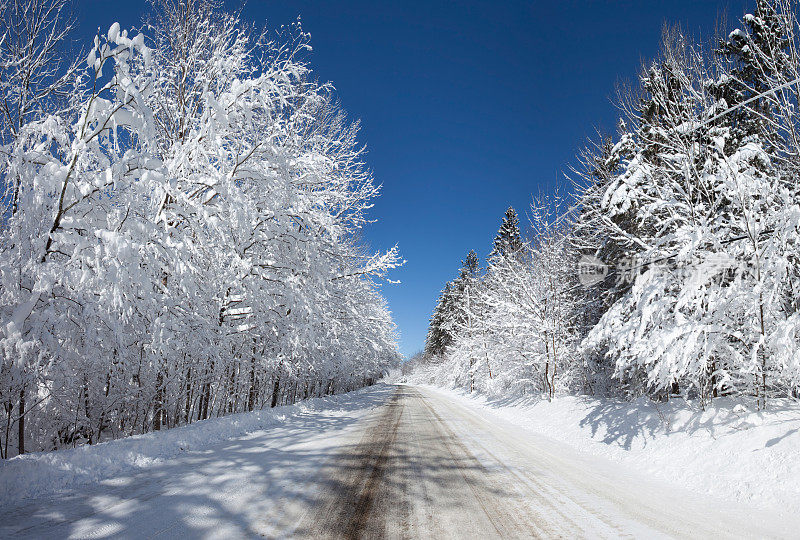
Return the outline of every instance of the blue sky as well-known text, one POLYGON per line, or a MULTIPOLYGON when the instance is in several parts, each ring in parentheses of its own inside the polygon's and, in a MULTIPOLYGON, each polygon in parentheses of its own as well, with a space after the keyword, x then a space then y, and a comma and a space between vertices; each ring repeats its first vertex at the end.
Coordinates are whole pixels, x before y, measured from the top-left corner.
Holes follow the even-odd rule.
MULTIPOLYGON (((304 30, 311 33, 313 49, 312 64, 319 79, 333 82, 343 106, 362 123, 361 139, 369 148, 367 160, 384 192, 372 211, 377 222, 364 233, 373 250, 386 250, 397 242, 408 263, 391 277, 403 282, 383 289, 401 333, 401 352, 409 355, 423 347, 428 318, 444 282, 453 278, 469 248, 485 258, 505 208, 512 204, 524 218, 532 195, 552 191, 583 142, 599 128, 612 131, 618 115, 612 103, 616 82, 633 79, 642 61, 656 55, 663 22, 679 23, 694 34, 711 38, 721 15, 733 20, 755 3, 738 0, 619 1, 448 2, 444 1, 302 1, 248 0, 243 18, 275 28, 301 17, 304 30)), ((78 0, 79 34, 90 38, 99 26, 104 33, 114 20, 127 28, 138 26, 148 7, 145 1, 120 2, 114 7, 97 0, 78 0)), ((235 8, 241 2, 225 2, 235 8)))

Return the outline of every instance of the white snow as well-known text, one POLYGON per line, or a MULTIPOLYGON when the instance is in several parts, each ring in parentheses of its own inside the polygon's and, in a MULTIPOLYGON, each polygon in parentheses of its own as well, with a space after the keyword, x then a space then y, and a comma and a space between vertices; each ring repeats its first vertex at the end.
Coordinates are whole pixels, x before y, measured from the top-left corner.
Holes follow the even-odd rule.
MULTIPOLYGON (((34 538, 187 536, 216 538, 290 535, 303 519, 323 482, 322 465, 360 439, 364 423, 358 423, 391 394, 393 387, 381 384, 351 393, 307 401, 296 405, 199 422, 189 426, 71 450, 25 455, 0 464, 0 538, 15 535, 34 538)), ((703 412, 676 401, 659 405, 643 400, 632 403, 575 397, 540 400, 488 400, 483 397, 427 386, 425 393, 442 398, 429 401, 480 461, 492 471, 496 468, 481 444, 512 469, 521 465, 504 456, 510 440, 523 445, 533 440, 528 457, 557 479, 561 469, 550 469, 553 454, 567 458, 560 466, 586 479, 589 471, 623 471, 607 488, 647 492, 655 483, 630 487, 624 478, 658 479, 666 481, 658 497, 673 505, 675 493, 667 483, 691 490, 685 496, 725 503, 736 499, 760 516, 777 514, 784 526, 797 520, 800 436, 800 414, 786 403, 767 413, 755 413, 740 405, 728 407, 723 403, 703 412), (462 422, 471 418, 504 429, 484 432, 462 422), (491 437, 503 431, 505 439, 491 437)))
POLYGON ((354 392, 301 402, 295 405, 202 421, 183 427, 65 451, 29 454, 0 462, 0 538, 19 532, 32 537, 101 536, 107 534, 130 536, 151 536, 162 531, 151 529, 172 522, 170 535, 236 536, 262 534, 270 536, 293 525, 292 501, 308 500, 310 481, 317 469, 346 443, 357 422, 385 400, 393 388, 380 384, 354 392))
POLYGON ((109 41, 116 42, 120 34, 120 25, 118 22, 114 22, 110 27, 108 33, 108 37, 109 41))
POLYGON ((576 396, 557 397, 552 402, 537 398, 488 399, 484 396, 424 385, 430 390, 448 397, 478 413, 493 415, 528 431, 543 435, 584 452, 613 460, 640 472, 694 492, 729 500, 734 500, 789 516, 800 514, 800 404, 789 401, 773 400, 768 411, 759 413, 721 398, 704 411, 694 404, 675 399, 667 403, 656 403, 646 398, 631 402, 576 396))

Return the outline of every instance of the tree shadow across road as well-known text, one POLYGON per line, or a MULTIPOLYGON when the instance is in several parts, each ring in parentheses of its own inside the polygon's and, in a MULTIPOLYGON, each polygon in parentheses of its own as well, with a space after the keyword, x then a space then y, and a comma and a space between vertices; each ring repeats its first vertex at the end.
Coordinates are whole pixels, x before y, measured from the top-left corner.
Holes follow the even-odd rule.
POLYGON ((338 397, 332 409, 301 407, 284 424, 258 431, 199 450, 189 451, 162 463, 152 464, 129 475, 113 477, 98 483, 87 483, 61 495, 19 501, 15 506, 0 509, 0 536, 30 538, 108 537, 123 538, 178 537, 276 537, 314 503, 316 496, 313 474, 340 449, 340 445, 367 409, 377 407, 392 394, 394 387, 378 385, 364 392, 338 397))

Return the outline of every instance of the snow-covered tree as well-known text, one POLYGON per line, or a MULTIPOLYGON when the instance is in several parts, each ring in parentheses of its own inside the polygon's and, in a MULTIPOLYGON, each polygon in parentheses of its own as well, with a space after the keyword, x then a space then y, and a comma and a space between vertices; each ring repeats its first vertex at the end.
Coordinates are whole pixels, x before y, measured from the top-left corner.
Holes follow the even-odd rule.
POLYGON ((442 356, 453 341, 453 336, 446 329, 446 323, 452 315, 455 297, 452 282, 447 282, 439 297, 430 320, 424 351, 428 358, 434 358, 442 356))
POLYGON ((77 69, 77 62, 68 65, 66 57, 66 41, 74 26, 74 22, 68 18, 69 0, 2 0, 0 4, 0 93, 3 97, 0 104, 0 184, 2 188, 1 197, 10 201, 7 206, 9 211, 16 212, 19 187, 7 173, 8 163, 12 146, 20 135, 22 127, 32 121, 40 119, 49 114, 65 113, 69 106, 69 100, 77 69))
MULTIPOLYGON (((6 210, 0 257, 2 392, 7 425, 20 427, 16 451, 23 453, 26 438, 34 449, 50 449, 115 437, 362 386, 379 378, 398 358, 396 329, 376 283, 401 262, 395 249, 372 255, 357 240, 378 189, 364 163, 355 125, 335 105, 330 86, 315 82, 305 58, 308 37, 296 26, 288 37, 252 33, 237 17, 219 12, 211 1, 159 2, 146 30, 154 37, 132 36, 115 24, 95 40, 72 96, 75 116, 49 114, 23 124, 11 147, 7 177, 19 187, 18 212, 6 210)), ((8 428, 3 437, 3 456, 13 447, 8 428)))
MULTIPOLYGON (((449 311, 449 315, 443 326, 444 330, 452 336, 452 341, 447 353, 456 365, 456 379, 473 391, 475 387, 475 373, 479 366, 481 358, 477 356, 477 349, 482 347, 478 344, 482 337, 482 320, 484 308, 481 298, 482 274, 478 257, 474 250, 470 250, 462 264, 459 275, 453 282, 451 289, 453 297, 452 307, 449 311)), ((488 371, 492 369, 487 365, 488 371)))
POLYGON ((557 393, 570 390, 576 375, 576 293, 577 277, 574 258, 568 240, 570 224, 565 218, 563 201, 555 197, 535 200, 531 207, 531 227, 533 234, 531 240, 514 255, 495 258, 487 273, 485 283, 484 302, 488 307, 485 322, 489 336, 492 363, 498 380, 495 391, 512 391, 515 385, 525 388, 529 392, 540 392, 551 398, 557 393))
POLYGON ((475 290, 444 360, 454 370, 451 383, 476 385, 491 392, 524 391, 552 395, 563 390, 663 397, 678 393, 707 400, 722 394, 752 399, 763 409, 769 396, 798 395, 800 375, 798 344, 800 197, 796 180, 800 167, 800 141, 797 116, 800 105, 800 62, 796 3, 789 0, 763 0, 710 54, 677 29, 665 29, 660 57, 643 67, 636 87, 622 93, 619 105, 623 112, 616 141, 606 136, 580 154, 573 175, 579 179, 573 205, 553 218, 546 204, 533 207, 533 236, 510 258, 504 238, 516 237, 515 215, 507 215, 484 273, 469 290, 475 290), (582 256, 604 271, 595 282, 577 281, 582 256))
MULTIPOLYGON (((602 209, 612 217, 631 216, 627 219, 607 220, 613 235, 639 251, 629 270, 632 289, 606 312, 586 341, 587 347, 608 347, 607 354, 616 359, 617 376, 623 379, 642 375, 651 389, 689 390, 708 398, 720 392, 754 394, 763 408, 770 378, 791 377, 796 347, 787 335, 795 335, 795 308, 785 301, 793 295, 782 292, 793 287, 791 272, 795 258, 797 196, 775 142, 779 137, 762 137, 763 130, 742 131, 742 116, 727 117, 727 104, 706 91, 711 72, 699 52, 693 49, 679 33, 668 34, 662 59, 647 69, 641 77, 644 98, 627 121, 635 129, 621 139, 628 156, 622 160, 623 172, 606 187, 602 209), (635 223, 635 229, 626 229, 618 223, 635 223)), ((779 125, 783 120, 759 107, 755 98, 749 114, 779 125)))
POLYGON ((513 207, 509 206, 505 213, 498 231, 494 239, 492 249, 489 256, 490 263, 496 257, 511 257, 522 249, 522 239, 519 226, 519 220, 516 212, 513 207))

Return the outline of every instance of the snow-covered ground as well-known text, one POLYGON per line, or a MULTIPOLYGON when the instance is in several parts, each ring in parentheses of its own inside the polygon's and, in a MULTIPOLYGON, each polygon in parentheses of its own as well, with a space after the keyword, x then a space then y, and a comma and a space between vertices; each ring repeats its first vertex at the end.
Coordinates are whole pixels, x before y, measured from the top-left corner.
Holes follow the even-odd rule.
POLYGON ((630 402, 571 396, 557 398, 553 400, 525 398, 493 399, 461 391, 425 385, 427 389, 456 401, 465 407, 500 418, 521 428, 557 440, 583 452, 607 458, 649 475, 700 494, 738 501, 787 515, 800 516, 800 405, 790 401, 773 401, 768 412, 758 412, 720 399, 705 410, 681 400, 673 400, 668 403, 655 403, 646 398, 630 402))
POLYGON ((667 535, 681 537, 793 537, 799 525, 795 490, 798 419, 794 409, 762 416, 737 411, 697 413, 676 406, 656 408, 649 403, 614 403, 572 398, 546 402, 493 402, 447 390, 381 384, 352 393, 304 402, 297 405, 202 422, 186 427, 72 450, 14 458, 0 464, 0 538, 19 536, 27 538, 284 537, 338 538, 375 531, 403 537, 527 536, 602 537, 667 535), (653 475, 691 489, 675 488, 653 475))
POLYGON ((312 519, 296 528, 297 537, 319 540, 330 538, 430 538, 443 539, 484 538, 729 538, 734 539, 795 538, 800 527, 800 516, 787 516, 727 499, 692 493, 602 457, 581 452, 551 438, 524 430, 492 414, 490 410, 421 387, 401 385, 387 405, 368 423, 360 443, 346 447, 320 477, 329 488, 323 492, 323 503, 308 514, 312 519))
POLYGON ((16 534, 31 537, 151 537, 156 535, 220 537, 271 536, 292 526, 292 521, 299 518, 294 511, 315 495, 305 491, 317 485, 311 480, 319 468, 353 436, 356 424, 390 395, 394 388, 381 384, 347 394, 308 400, 295 405, 199 422, 185 427, 65 451, 31 454, 0 462, 0 538, 16 534))

